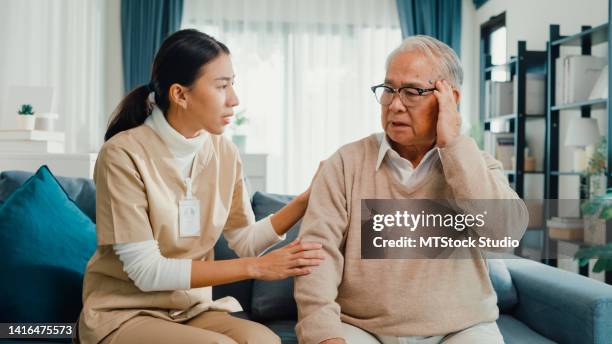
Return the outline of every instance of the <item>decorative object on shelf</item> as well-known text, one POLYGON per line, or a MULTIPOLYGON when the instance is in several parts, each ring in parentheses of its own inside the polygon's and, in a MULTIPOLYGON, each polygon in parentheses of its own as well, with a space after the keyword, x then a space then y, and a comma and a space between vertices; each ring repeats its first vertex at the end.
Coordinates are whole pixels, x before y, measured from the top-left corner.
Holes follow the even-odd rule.
POLYGON ((584 172, 587 167, 587 161, 586 148, 591 145, 597 144, 601 136, 598 127, 597 120, 593 118, 583 117, 573 118, 569 121, 568 129, 572 131, 565 134, 565 146, 570 147, 575 147, 574 154, 574 172, 584 172))
POLYGON ((244 154, 246 151, 246 141, 247 137, 244 131, 244 127, 248 122, 248 118, 244 114, 246 111, 246 109, 241 109, 236 112, 234 121, 232 125, 232 140, 234 144, 238 147, 239 152, 244 154))
POLYGON ((33 130, 35 126, 35 119, 36 119, 34 110, 31 104, 23 104, 18 110, 17 115, 17 119, 18 129, 33 130))
POLYGON ((38 113, 36 116, 35 125, 35 129, 37 130, 48 131, 54 131, 54 124, 55 120, 59 117, 58 114, 54 113, 38 113))
POLYGON ((536 170, 536 161, 535 157, 530 155, 530 151, 528 147, 525 147, 524 152, 524 171, 528 172, 532 172, 536 170))
POLYGON ((587 184, 585 184, 584 194, 588 194, 590 198, 603 195, 606 191, 606 172, 607 150, 607 140, 605 136, 601 136, 600 140, 591 155, 587 150, 587 156, 590 156, 587 167, 583 174, 583 175, 587 180, 587 184))
POLYGON ((587 243, 597 245, 606 243, 606 221, 612 218, 612 189, 608 189, 604 194, 591 196, 591 198, 581 204, 581 211, 585 220, 585 230, 584 241, 587 243))
POLYGON ((504 170, 514 170, 514 162, 513 164, 515 144, 513 134, 507 135, 497 135, 496 137, 495 158, 501 162, 504 170))
POLYGON ((565 240, 579 241, 583 240, 584 222, 582 218, 566 217, 554 217, 547 221, 548 232, 550 238, 565 240))

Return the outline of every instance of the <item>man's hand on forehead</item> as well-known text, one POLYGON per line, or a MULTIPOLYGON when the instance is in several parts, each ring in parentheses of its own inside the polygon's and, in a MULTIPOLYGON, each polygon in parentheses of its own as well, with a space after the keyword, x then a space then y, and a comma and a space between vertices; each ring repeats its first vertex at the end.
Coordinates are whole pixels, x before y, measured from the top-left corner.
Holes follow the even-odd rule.
POLYGON ((436 145, 441 148, 445 147, 455 141, 460 136, 461 122, 461 117, 457 109, 457 102, 454 96, 451 84, 445 80, 439 80, 435 82, 436 89, 434 93, 438 103, 437 132, 436 145))

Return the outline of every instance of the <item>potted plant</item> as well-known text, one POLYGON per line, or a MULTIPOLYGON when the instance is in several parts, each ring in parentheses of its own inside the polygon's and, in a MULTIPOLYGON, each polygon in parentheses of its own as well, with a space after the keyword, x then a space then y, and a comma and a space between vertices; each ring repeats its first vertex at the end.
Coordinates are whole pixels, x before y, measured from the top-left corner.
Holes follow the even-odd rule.
POLYGON ((581 176, 581 195, 588 199, 581 206, 585 225, 584 230, 584 242, 588 244, 602 244, 606 242, 605 237, 605 230, 601 229, 605 226, 605 220, 601 218, 599 214, 602 203, 605 202, 605 197, 601 197, 606 193, 606 185, 607 181, 606 172, 607 148, 607 141, 605 137, 602 137, 588 161, 588 164, 581 176))
MULTIPOLYGON (((598 259, 593 267, 593 272, 612 271, 612 243, 606 243, 608 244, 597 245, 589 247, 582 247, 575 254, 574 259, 579 261, 579 266, 588 266, 590 259, 598 259)), ((584 216, 590 216, 594 219, 598 219, 604 222, 612 219, 612 188, 609 188, 604 195, 595 196, 582 204, 581 206, 581 210, 584 216)))
POLYGON ((247 109, 243 109, 238 111, 235 115, 234 121, 232 125, 232 139, 233 143, 237 146, 240 153, 245 153, 246 145, 246 133, 244 132, 245 124, 248 123, 248 118, 244 114, 247 109))
POLYGON ((17 120, 18 128, 25 130, 33 130, 35 126, 35 113, 31 104, 23 104, 18 110, 17 120))
POLYGON ((606 184, 607 180, 606 175, 607 147, 607 141, 606 137, 602 136, 592 155, 589 160, 587 168, 583 173, 583 177, 585 177, 586 183, 583 187, 585 188, 585 194, 589 194, 589 198, 595 196, 603 195, 606 191, 606 184))

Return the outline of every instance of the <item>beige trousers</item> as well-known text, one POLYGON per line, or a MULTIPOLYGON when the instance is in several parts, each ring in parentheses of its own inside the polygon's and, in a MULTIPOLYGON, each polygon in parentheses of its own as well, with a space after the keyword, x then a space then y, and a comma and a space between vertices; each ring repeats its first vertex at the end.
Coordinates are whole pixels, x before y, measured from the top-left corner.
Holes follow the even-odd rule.
POLYGON ((346 344, 503 344, 504 340, 495 322, 478 324, 463 330, 443 336, 417 337, 401 337, 379 336, 374 335, 350 324, 342 323, 346 344))
POLYGON ((226 312, 214 311, 207 311, 184 323, 177 323, 149 316, 139 316, 129 320, 103 340, 100 344, 127 344, 138 343, 161 344, 173 343, 192 344, 281 344, 280 338, 264 325, 232 316, 226 312))

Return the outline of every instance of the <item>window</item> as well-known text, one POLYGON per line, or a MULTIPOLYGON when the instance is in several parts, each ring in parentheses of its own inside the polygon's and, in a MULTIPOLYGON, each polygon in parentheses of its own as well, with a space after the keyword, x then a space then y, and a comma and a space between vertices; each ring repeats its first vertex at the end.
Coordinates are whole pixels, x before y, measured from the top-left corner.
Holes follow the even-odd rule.
MULTIPOLYGON (((490 65, 502 65, 507 63, 507 35, 505 23, 505 12, 497 16, 493 17, 487 22, 481 26, 481 38, 483 42, 484 54, 485 61, 481 61, 481 64, 486 64, 486 59, 490 58, 490 65)), ((508 81, 510 77, 509 70, 497 69, 492 71, 491 76, 491 80, 496 81, 508 81)))
POLYGON ((401 32, 394 0, 314 0, 310 1, 292 0, 209 0, 205 1, 185 0, 183 27, 192 27, 208 33, 226 44, 230 49, 236 77, 236 89, 240 102, 239 107, 250 120, 246 129, 248 153, 268 153, 269 165, 268 192, 298 194, 306 189, 320 161, 328 157, 342 145, 382 130, 380 126, 380 108, 369 87, 384 80, 386 56, 401 43, 401 32))

